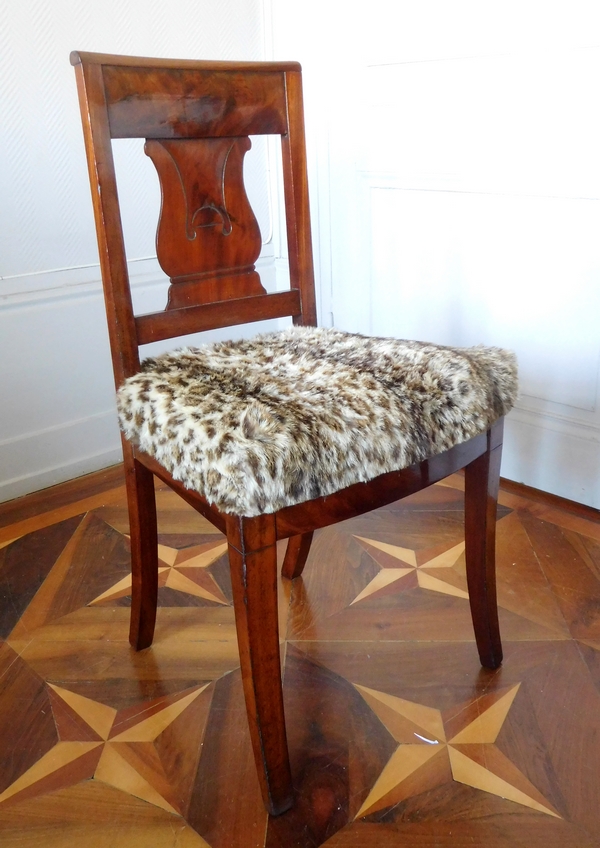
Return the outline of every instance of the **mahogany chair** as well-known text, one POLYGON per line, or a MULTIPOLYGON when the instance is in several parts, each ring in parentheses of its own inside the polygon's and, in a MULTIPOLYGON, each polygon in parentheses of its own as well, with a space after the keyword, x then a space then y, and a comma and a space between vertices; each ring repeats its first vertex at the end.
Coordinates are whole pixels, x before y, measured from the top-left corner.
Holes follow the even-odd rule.
POLYGON ((316 327, 300 65, 293 63, 233 63, 147 59, 73 52, 91 184, 121 425, 130 519, 133 579, 130 642, 138 651, 152 644, 157 602, 157 523, 153 481, 156 474, 227 536, 245 698, 254 753, 265 806, 275 816, 292 806, 292 786, 285 727, 279 653, 276 542, 288 538, 282 574, 291 580, 301 575, 315 530, 410 495, 464 468, 466 560, 471 612, 481 664, 496 669, 502 658, 495 591, 495 522, 504 414, 512 407, 516 391, 516 365, 510 352, 487 348, 453 349, 413 342, 371 339, 316 327), (163 193, 157 237, 157 258, 172 282, 164 311, 133 316, 112 152, 112 138, 145 137, 145 151, 157 168, 163 193), (281 136, 290 280, 290 291, 267 294, 254 265, 261 248, 260 232, 243 188, 242 163, 251 135, 272 134, 281 136), (140 363, 139 345, 220 327, 291 315, 294 327, 274 335, 173 353, 140 363))

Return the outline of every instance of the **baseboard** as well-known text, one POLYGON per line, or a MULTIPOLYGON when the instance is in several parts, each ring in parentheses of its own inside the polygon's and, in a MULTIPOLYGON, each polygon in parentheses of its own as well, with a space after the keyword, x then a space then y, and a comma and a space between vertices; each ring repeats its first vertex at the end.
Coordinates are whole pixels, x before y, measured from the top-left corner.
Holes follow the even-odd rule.
POLYGON ((123 463, 119 463, 37 491, 0 504, 0 529, 9 526, 60 508, 66 507, 118 487, 124 487, 125 479, 123 463))
POLYGON ((600 450, 597 427, 574 426, 568 422, 564 427, 560 420, 537 415, 529 415, 527 419, 519 410, 507 416, 502 464, 502 473, 506 478, 543 492, 596 509, 600 508, 600 450))

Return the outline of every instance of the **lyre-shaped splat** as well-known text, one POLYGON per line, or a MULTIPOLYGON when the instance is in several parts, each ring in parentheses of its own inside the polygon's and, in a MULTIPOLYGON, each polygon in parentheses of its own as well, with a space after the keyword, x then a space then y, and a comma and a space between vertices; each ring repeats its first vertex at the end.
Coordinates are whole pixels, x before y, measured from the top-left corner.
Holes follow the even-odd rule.
POLYGON ((243 183, 243 157, 252 144, 247 137, 172 140, 147 140, 145 150, 156 166, 162 190, 162 205, 157 234, 157 254, 160 265, 171 279, 167 309, 265 293, 254 265, 261 251, 261 237, 259 227, 248 200, 243 183))

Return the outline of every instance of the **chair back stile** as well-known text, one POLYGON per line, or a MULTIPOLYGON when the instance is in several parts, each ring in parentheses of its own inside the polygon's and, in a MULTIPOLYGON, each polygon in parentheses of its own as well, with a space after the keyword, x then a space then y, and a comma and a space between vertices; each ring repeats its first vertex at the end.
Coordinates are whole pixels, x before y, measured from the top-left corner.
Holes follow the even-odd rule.
POLYGON ((300 66, 296 63, 236 63, 140 60, 86 53, 73 53, 83 117, 85 140, 93 197, 116 386, 140 370, 138 345, 231 325, 289 316, 295 324, 316 326, 316 313, 305 150, 300 66), (111 141, 118 138, 146 138, 145 151, 157 168, 163 204, 156 237, 158 261, 171 280, 167 305, 163 311, 137 316, 133 312, 111 141), (255 267, 261 248, 260 232, 243 185, 243 158, 250 146, 249 135, 277 134, 281 136, 290 278, 290 290, 268 294, 255 267))
POLYGON ((76 64, 76 74, 90 181, 92 188, 92 198, 105 300, 106 313, 115 382, 118 389, 125 378, 139 371, 140 363, 120 212, 106 100, 101 66, 96 64, 84 66, 76 64))
POLYGON ((317 321, 311 236, 303 105, 302 80, 300 71, 286 75, 286 86, 289 106, 288 117, 288 134, 282 137, 283 163, 283 171, 291 286, 300 290, 302 299, 302 317, 294 317, 294 323, 316 326, 317 321))

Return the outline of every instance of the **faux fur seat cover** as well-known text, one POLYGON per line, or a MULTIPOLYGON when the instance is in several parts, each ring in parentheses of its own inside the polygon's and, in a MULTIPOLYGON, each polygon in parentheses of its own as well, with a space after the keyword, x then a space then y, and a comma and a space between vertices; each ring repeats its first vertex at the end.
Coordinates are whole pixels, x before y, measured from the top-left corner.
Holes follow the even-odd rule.
POLYGON ((119 419, 126 437, 157 460, 179 480, 225 512, 251 516, 332 493, 354 483, 409 466, 479 434, 512 408, 517 390, 515 355, 494 347, 452 348, 417 342, 364 337, 330 329, 300 327, 247 340, 183 349, 144 361, 141 373, 128 379, 118 392, 119 419))

